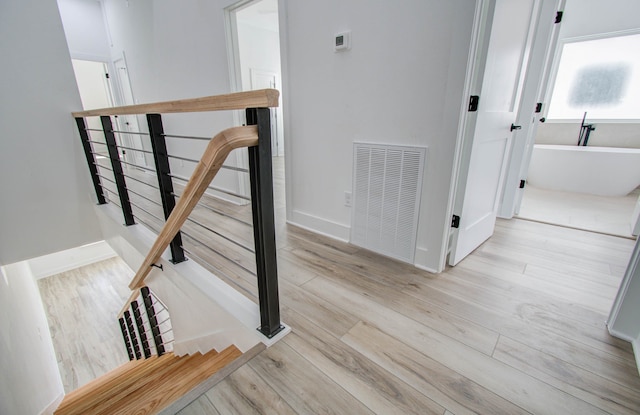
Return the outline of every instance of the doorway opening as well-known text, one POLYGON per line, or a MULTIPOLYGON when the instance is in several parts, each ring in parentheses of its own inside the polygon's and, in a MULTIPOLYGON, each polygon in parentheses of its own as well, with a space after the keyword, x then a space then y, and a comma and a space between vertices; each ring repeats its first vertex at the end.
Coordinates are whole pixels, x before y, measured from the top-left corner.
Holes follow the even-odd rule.
MULTIPOLYGON (((279 10, 278 0, 243 0, 225 10, 229 59, 232 91, 236 92, 272 88, 280 91, 280 106, 271 111, 271 131, 274 183, 274 197, 277 221, 279 215, 284 221, 285 201, 285 176, 284 172, 285 142, 283 109, 282 73, 281 60, 279 10)), ((245 124, 245 113, 237 113, 237 124, 245 124)), ((247 181, 245 188, 249 186, 247 181)))
POLYGON ((581 16, 579 29, 572 21, 562 22, 544 98, 545 106, 541 120, 533 137, 531 162, 523 172, 527 181, 521 200, 514 213, 520 218, 617 236, 632 238, 640 232, 640 167, 640 122, 637 118, 637 96, 634 92, 640 84, 640 76, 632 76, 640 70, 640 60, 627 52, 640 42, 640 28, 634 28, 619 22, 620 10, 585 10, 582 4, 568 0, 563 11, 567 14, 581 16))
MULTIPOLYGON (((282 81, 278 5, 278 0, 253 0, 240 2, 227 10, 228 37, 230 41, 232 87, 233 91, 245 91, 269 88, 278 89, 282 94, 282 81)), ((284 138, 282 108, 282 95, 279 107, 272 112, 272 156, 284 157, 284 138)))

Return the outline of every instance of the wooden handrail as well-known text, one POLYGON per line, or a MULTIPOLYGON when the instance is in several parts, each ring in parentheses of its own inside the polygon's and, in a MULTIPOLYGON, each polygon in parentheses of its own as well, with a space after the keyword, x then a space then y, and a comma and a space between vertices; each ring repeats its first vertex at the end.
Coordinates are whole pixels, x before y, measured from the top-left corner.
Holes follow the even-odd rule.
POLYGON ((223 131, 215 136, 209 143, 200 161, 196 166, 192 175, 175 207, 163 227, 156 241, 129 285, 130 289, 134 290, 140 288, 144 285, 144 280, 151 270, 152 265, 156 263, 173 238, 180 229, 193 209, 196 205, 212 180, 220 169, 227 156, 233 149, 258 145, 258 133, 256 125, 252 126, 234 127, 223 131))
POLYGON ((259 90, 181 100, 107 108, 82 111, 72 113, 74 118, 93 116, 132 115, 138 114, 198 112, 228 110, 240 110, 250 108, 264 108, 277 107, 279 100, 279 91, 274 89, 259 90))

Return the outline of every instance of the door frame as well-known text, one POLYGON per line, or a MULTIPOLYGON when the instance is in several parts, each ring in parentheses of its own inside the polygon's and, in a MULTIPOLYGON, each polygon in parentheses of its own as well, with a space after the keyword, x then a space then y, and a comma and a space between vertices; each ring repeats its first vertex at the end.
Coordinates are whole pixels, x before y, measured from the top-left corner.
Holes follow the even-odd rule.
MULTIPOLYGON (((451 218, 455 215, 460 216, 467 182, 462 180, 463 170, 469 167, 477 116, 477 112, 468 112, 469 100, 472 95, 477 95, 483 78, 495 4, 495 0, 477 0, 473 23, 471 44, 467 61, 467 67, 463 92, 463 102, 461 103, 455 147, 446 218, 451 218)), ((445 269, 448 257, 451 251, 453 239, 458 230, 452 226, 451 221, 445 220, 440 260, 438 266, 439 272, 445 269)))
MULTIPOLYGON (((240 48, 238 36, 238 27, 236 13, 261 1, 262 0, 242 0, 232 1, 226 0, 224 8, 224 24, 229 72, 230 86, 231 92, 239 92, 243 90, 242 81, 242 69, 240 59, 240 48)), ((288 152, 288 142, 286 133, 289 127, 288 120, 284 114, 288 111, 284 104, 284 97, 287 83, 286 72, 287 53, 286 44, 282 39, 286 39, 286 25, 282 24, 286 20, 285 5, 284 0, 277 0, 278 8, 279 37, 281 70, 280 77, 281 82, 280 97, 280 112, 281 122, 276 128, 281 128, 284 144, 284 155, 288 152)), ((238 173, 238 184, 242 194, 250 195, 250 183, 247 174, 238 173)), ((246 152, 235 152, 237 165, 248 169, 248 158, 246 152)), ((233 111, 233 117, 235 125, 243 125, 246 121, 244 111, 233 111)), ((291 205, 289 201, 290 193, 288 186, 290 182, 288 174, 290 169, 285 167, 286 207, 291 205)), ((285 155, 285 166, 289 161, 285 155)), ((287 218, 291 216, 287 207, 287 218)))
POLYGON ((545 117, 548 110, 549 98, 549 91, 552 87, 557 65, 560 25, 551 23, 553 13, 564 9, 567 0, 543 1, 539 11, 538 26, 534 35, 531 60, 542 60, 542 67, 528 68, 522 98, 525 105, 522 105, 516 119, 516 123, 522 126, 522 130, 516 131, 500 205, 498 211, 498 217, 510 219, 519 212, 522 199, 525 190, 520 185, 520 180, 526 180, 536 135, 540 120, 545 117), (542 103, 542 110, 538 113, 534 112, 533 102, 542 103), (547 26, 542 26, 543 19, 549 19, 547 26))
MULTIPOLYGON (((124 50, 111 61, 112 73, 110 77, 113 83, 115 95, 114 98, 118 106, 132 105, 137 104, 129 72, 129 67, 124 50), (119 70, 119 66, 123 67, 125 71, 124 76, 126 76, 126 82, 124 82, 122 71, 119 70), (130 96, 132 102, 127 102, 127 96, 130 96), (117 62, 122 62, 121 66, 117 62)), ((141 150, 150 150, 146 148, 144 142, 139 135, 130 135, 126 134, 122 136, 122 140, 127 146, 141 150)), ((145 153, 141 153, 130 151, 125 153, 125 158, 128 162, 145 167, 149 164, 145 153)), ((132 127, 124 126, 120 117, 116 121, 119 129, 141 132, 140 125, 146 125, 135 115, 129 116, 123 116, 136 123, 132 127)), ((125 118, 125 123, 128 123, 125 118)), ((124 167, 129 169, 129 166, 124 167)))
MULTIPOLYGON (((224 23, 229 74, 231 92, 240 92, 243 90, 240 57, 240 49, 238 35, 238 28, 236 16, 237 12, 261 0, 239 0, 224 8, 224 23)), ((250 183, 248 175, 238 172, 236 176, 240 194, 246 195, 250 195, 250 183)), ((237 166, 245 169, 249 168, 248 154, 245 152, 234 152, 237 166)), ((246 124, 246 117, 244 111, 233 111, 233 117, 234 125, 238 126, 246 124)))
MULTIPOLYGON (((474 92, 480 90, 486 62, 487 50, 489 45, 495 0, 477 0, 472 32, 472 38, 467 65, 467 70, 463 92, 464 99, 462 103, 454 153, 454 158, 447 211, 447 218, 453 218, 453 215, 460 215, 462 208, 466 185, 462 174, 469 164, 473 145, 477 113, 468 111, 468 100, 471 95, 479 95, 474 92)), ((520 175, 521 168, 510 170, 510 164, 520 167, 523 163, 527 165, 531 155, 529 150, 514 157, 513 153, 506 158, 504 167, 507 173, 503 186, 507 186, 514 181, 512 174, 520 175)), ((439 271, 444 270, 446 265, 454 237, 458 230, 452 227, 450 222, 446 220, 441 249, 439 271)), ((521 96, 521 101, 526 88, 534 88, 544 96, 547 87, 549 66, 552 62, 546 61, 542 71, 545 76, 531 79, 526 75, 521 96)), ((534 43, 533 47, 544 47, 545 51, 551 46, 551 42, 557 41, 557 34, 544 44, 540 44, 538 26, 533 34, 534 43)), ((546 2, 542 1, 538 9, 538 24, 547 17, 551 20, 550 8, 545 8, 546 2)), ((554 13, 564 7, 565 0, 556 0, 552 9, 554 13)), ((517 114, 516 119, 520 120, 524 111, 533 111, 525 105, 520 105, 517 114)), ((506 192, 503 187, 502 196, 506 192)), ((528 67, 523 69, 528 73, 528 67)), ((534 54, 532 49, 529 54, 534 54)))

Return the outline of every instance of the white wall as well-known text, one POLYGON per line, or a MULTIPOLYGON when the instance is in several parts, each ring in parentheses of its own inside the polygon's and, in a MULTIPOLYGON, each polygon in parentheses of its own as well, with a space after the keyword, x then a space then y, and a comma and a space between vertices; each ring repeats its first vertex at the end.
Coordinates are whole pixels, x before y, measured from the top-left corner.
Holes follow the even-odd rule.
POLYGON ((42 413, 50 413, 65 393, 60 375, 45 313, 38 288, 26 261, 5 266, 0 268, 0 414, 13 414, 36 415, 42 413))
MULTIPOLYGON (((111 56, 116 59, 124 54, 136 103, 144 103, 230 93, 230 83, 225 36, 223 6, 220 1, 210 1, 188 0, 177 2, 169 0, 143 0, 137 1, 105 0, 104 5, 112 41, 111 56)), ((183 135, 212 136, 223 129, 234 126, 233 114, 227 111, 218 113, 168 115, 163 117, 165 132, 183 135)), ((170 154, 199 159, 207 142, 169 139, 167 144, 170 154)), ((222 171, 214 181, 214 185, 236 192, 242 191, 237 173, 222 171)), ((172 162, 171 167, 174 173, 189 177, 195 164, 187 162, 172 162)), ((238 156, 235 152, 228 160, 228 164, 238 165, 238 156)))
POLYGON ((95 221, 93 206, 95 198, 79 138, 71 112, 82 108, 60 18, 55 0, 25 0, 13 2, 2 2, 0 8, 0 49, 3 59, 2 71, 4 80, 0 84, 0 185, 2 191, 0 207, 0 263, 6 264, 82 245, 102 239, 95 221))
POLYGON ((72 58, 108 62, 110 57, 109 43, 104 21, 101 3, 97 0, 58 0, 58 5, 63 24, 66 37, 72 58))
MULTIPOLYGON (((471 0, 442 1, 406 0, 401 3, 333 0, 321 2, 281 1, 281 27, 288 56, 285 85, 289 84, 287 137, 288 220, 341 239, 349 239, 350 209, 344 206, 344 191, 351 190, 353 141, 428 146, 418 240, 417 264, 436 270, 440 260, 453 158, 475 2, 471 0), (333 53, 333 34, 346 29, 352 30, 352 49, 345 53, 333 53)), ((228 92, 230 86, 222 9, 233 1, 203 2, 191 0, 178 3, 167 0, 130 2, 106 0, 105 7, 113 44, 112 56, 125 52, 135 96, 139 103, 228 92)), ((194 117, 187 122, 167 117, 165 130, 191 129, 195 133, 210 134, 213 127, 233 124, 231 113, 212 117, 208 127, 202 117, 194 117)), ((197 145, 181 142, 169 151, 198 152, 197 145)))
POLYGON ((240 48, 240 57, 242 73, 242 81, 243 89, 249 90, 251 85, 251 76, 250 69, 262 70, 275 73, 279 75, 281 71, 280 66, 279 33, 249 25, 240 20, 238 22, 238 36, 240 48))
MULTIPOLYGON (((636 0, 566 0, 565 11, 560 28, 559 41, 561 46, 563 40, 576 37, 596 35, 626 30, 640 29, 640 3, 636 0)), ((589 145, 594 146, 621 147, 626 148, 640 148, 640 123, 609 123, 597 122, 595 131, 590 134, 589 145)), ((548 122, 539 126, 536 138, 536 144, 566 144, 573 145, 577 144, 580 127, 580 122, 566 123, 548 122)))
POLYGON ((288 217, 291 222, 343 239, 349 239, 351 211, 344 204, 344 192, 352 189, 352 147, 354 141, 424 146, 428 147, 418 232, 417 265, 437 270, 442 255, 441 247, 445 224, 449 222, 446 213, 456 139, 475 2, 470 0, 443 1, 407 0, 396 2, 355 0, 351 1, 328 0, 322 2, 286 1, 286 37, 287 63, 285 111, 289 118, 285 131, 288 205, 288 217), (333 35, 344 30, 351 30, 351 51, 338 53, 333 52, 333 35))

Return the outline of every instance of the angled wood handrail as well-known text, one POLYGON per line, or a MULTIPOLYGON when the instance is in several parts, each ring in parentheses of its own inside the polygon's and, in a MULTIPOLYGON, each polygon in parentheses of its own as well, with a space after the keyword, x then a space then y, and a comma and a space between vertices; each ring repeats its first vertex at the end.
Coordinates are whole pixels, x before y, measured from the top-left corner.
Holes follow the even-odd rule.
POLYGON ((98 109, 74 112, 72 114, 74 118, 94 116, 131 115, 140 114, 163 113, 202 112, 209 111, 232 110, 240 110, 250 108, 262 108, 277 107, 279 100, 279 91, 274 89, 263 89, 258 90, 197 98, 153 103, 98 109))
POLYGON ((173 238, 180 229, 193 209, 196 205, 212 180, 220 169, 227 156, 233 149, 258 145, 258 135, 257 126, 234 127, 225 130, 216 135, 209 143, 200 161, 196 166, 192 175, 175 207, 163 227, 156 241, 129 285, 130 289, 134 290, 140 288, 144 285, 144 280, 151 270, 152 265, 156 263, 173 238))

